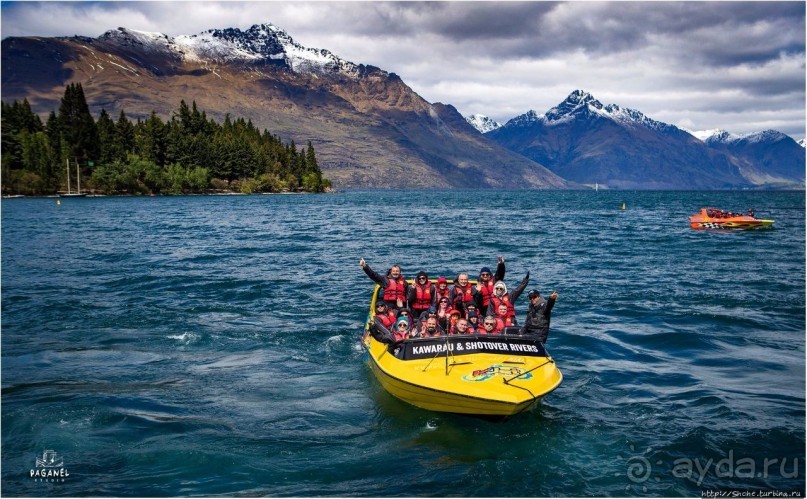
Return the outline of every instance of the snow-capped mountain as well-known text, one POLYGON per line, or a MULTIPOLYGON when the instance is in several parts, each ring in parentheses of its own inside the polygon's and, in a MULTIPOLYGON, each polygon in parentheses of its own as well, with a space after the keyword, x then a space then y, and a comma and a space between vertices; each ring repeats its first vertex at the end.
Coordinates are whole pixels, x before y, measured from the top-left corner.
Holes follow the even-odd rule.
POLYGON ((493 140, 542 164, 564 178, 582 184, 597 184, 615 188, 705 189, 792 185, 804 182, 804 153, 796 160, 791 152, 796 142, 779 132, 769 131, 739 137, 722 130, 693 133, 647 117, 642 112, 613 104, 605 105, 585 91, 575 90, 566 99, 543 114, 531 111, 510 120, 502 127, 485 135, 493 140))
POLYGON ((193 35, 183 35, 171 37, 161 33, 140 31, 124 28, 107 31, 98 40, 123 46, 135 47, 139 50, 148 53, 160 53, 178 56, 182 61, 209 64, 243 62, 276 61, 285 63, 294 72, 315 71, 337 71, 356 78, 360 72, 361 66, 340 58, 327 50, 321 49, 307 48, 294 41, 285 31, 270 23, 252 25, 246 32, 236 28, 214 29, 193 35))
POLYGON ((801 139, 798 143, 800 146, 804 148, 807 147, 807 139, 801 139))
POLYGON ((734 134, 722 129, 714 129, 702 131, 687 131, 692 135, 706 143, 711 145, 716 144, 727 144, 742 141, 750 143, 771 143, 792 138, 776 130, 767 130, 740 135, 734 134))
POLYGON ((267 22, 242 30, 235 28, 213 29, 194 35, 173 36, 124 28, 113 29, 96 38, 9 37, 2 40, 2 85, 4 101, 28 99, 33 111, 43 116, 58 108, 66 83, 81 83, 91 112, 97 117, 102 109, 114 117, 123 110, 130 119, 147 118, 153 111, 163 120, 170 118, 182 101, 196 104, 209 118, 222 122, 226 116, 249 118, 255 126, 297 144, 314 143, 319 164, 336 187, 393 188, 401 187, 438 188, 458 187, 561 188, 569 184, 539 164, 493 143, 474 130, 453 106, 427 102, 394 74, 373 66, 349 62, 324 49, 307 48, 295 42, 285 31, 267 22))
POLYGON ((805 177, 805 160, 804 151, 795 140, 785 134, 775 130, 767 130, 741 135, 736 135, 722 130, 704 139, 705 143, 710 149, 721 152, 734 158, 744 177, 756 184, 781 184, 793 180, 803 182, 805 177))
POLYGON ((531 110, 521 115, 517 116, 506 122, 503 126, 512 127, 526 127, 531 125, 544 119, 544 115, 539 115, 535 110, 531 110))
POLYGON ((739 137, 725 130, 717 128, 719 129, 714 129, 699 131, 684 130, 686 131, 695 137, 704 142, 712 141, 727 142, 739 137))
POLYGON ((465 117, 466 121, 476 129, 483 134, 492 131, 501 127, 502 125, 494 120, 485 115, 481 114, 473 114, 473 115, 465 117))
POLYGON ((602 117, 629 126, 640 126, 660 130, 679 130, 675 126, 654 120, 646 116, 638 110, 623 108, 615 104, 604 105, 589 93, 582 90, 575 90, 561 103, 541 115, 532 110, 522 115, 516 117, 507 122, 505 126, 531 126, 537 122, 541 122, 546 126, 556 126, 568 123, 580 118, 602 117))

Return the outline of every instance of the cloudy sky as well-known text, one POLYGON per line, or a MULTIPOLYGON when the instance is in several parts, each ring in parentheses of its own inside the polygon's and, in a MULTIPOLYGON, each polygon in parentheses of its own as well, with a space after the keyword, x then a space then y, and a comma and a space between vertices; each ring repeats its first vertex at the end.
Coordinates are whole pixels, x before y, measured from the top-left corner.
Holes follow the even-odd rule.
POLYGON ((367 1, 358 2, 2 2, 2 36, 97 36, 118 26, 172 35, 193 34, 212 28, 236 27, 244 30, 257 23, 271 22, 287 31, 296 41, 307 47, 325 48, 352 62, 370 64, 397 74, 427 101, 453 104, 463 115, 482 113, 502 123, 531 109, 541 114, 560 102, 574 89, 585 89, 605 104, 612 103, 642 111, 651 118, 694 130, 720 128, 739 134, 773 128, 801 140, 805 134, 805 2, 797 2, 393 2, 367 1))

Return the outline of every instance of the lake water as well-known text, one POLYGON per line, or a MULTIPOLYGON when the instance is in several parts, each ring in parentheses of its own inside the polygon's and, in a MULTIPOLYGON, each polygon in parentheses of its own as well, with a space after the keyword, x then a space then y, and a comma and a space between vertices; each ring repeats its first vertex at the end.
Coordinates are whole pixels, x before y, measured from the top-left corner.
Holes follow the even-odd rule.
MULTIPOLYGON (((802 491, 805 487, 805 205, 803 192, 696 192, 386 191, 311 195, 64 199, 18 199, 2 201, 2 493, 6 496, 591 496, 699 496, 703 490, 726 488, 802 491), (559 293, 547 345, 565 380, 535 411, 501 422, 418 410, 386 394, 369 372, 359 340, 373 284, 357 265, 361 256, 379 272, 398 262, 409 278, 423 268, 433 277, 494 267, 498 254, 506 258, 508 287, 531 272, 530 288, 559 293), (691 231, 686 217, 706 205, 735 210, 755 209, 759 217, 776 219, 775 229, 752 232, 691 231), (63 476, 39 478, 36 459, 59 457, 63 476)), ((526 312, 526 297, 515 304, 520 320, 526 312)))

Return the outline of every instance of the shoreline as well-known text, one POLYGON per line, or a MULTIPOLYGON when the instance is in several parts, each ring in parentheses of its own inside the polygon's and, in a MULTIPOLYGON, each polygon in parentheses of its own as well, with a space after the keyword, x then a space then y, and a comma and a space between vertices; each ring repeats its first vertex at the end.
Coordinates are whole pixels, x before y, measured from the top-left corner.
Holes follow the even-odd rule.
MULTIPOLYGON (((274 192, 251 193, 229 192, 190 193, 174 194, 87 194, 81 198, 128 197, 143 197, 141 198, 156 197, 187 196, 244 196, 267 195, 296 195, 319 194, 332 194, 339 191, 333 189, 321 193, 311 192, 274 192)), ((33 199, 70 199, 70 197, 64 197, 58 194, 38 195, 25 195, 18 194, 14 195, 1 195, 2 199, 22 199, 26 198, 33 199)))

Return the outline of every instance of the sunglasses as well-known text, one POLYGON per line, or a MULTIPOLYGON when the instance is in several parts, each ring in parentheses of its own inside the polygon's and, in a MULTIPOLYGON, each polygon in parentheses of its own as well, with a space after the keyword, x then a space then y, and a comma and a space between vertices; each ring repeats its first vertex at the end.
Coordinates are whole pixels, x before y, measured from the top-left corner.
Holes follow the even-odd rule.
POLYGON ((397 327, 400 329, 405 328, 408 326, 405 324, 399 324, 397 327))
POLYGON ((496 324, 487 322, 483 324, 486 326, 493 326, 496 324))
POLYGON ((480 276, 489 276, 492 274, 488 273, 481 273, 480 276))
POLYGON ((426 279, 426 277, 419 277, 418 280, 423 281, 427 280, 426 279))

